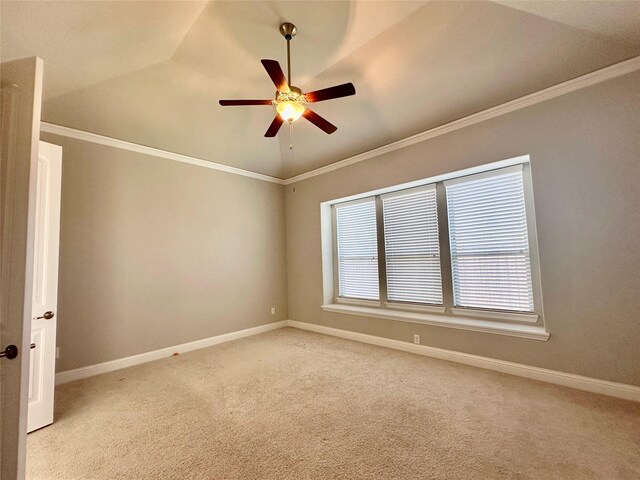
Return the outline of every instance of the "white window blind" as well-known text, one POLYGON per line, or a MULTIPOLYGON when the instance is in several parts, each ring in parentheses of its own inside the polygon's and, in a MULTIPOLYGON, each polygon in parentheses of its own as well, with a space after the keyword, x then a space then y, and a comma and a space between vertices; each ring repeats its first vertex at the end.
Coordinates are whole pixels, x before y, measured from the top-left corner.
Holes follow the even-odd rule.
POLYGON ((435 184, 426 187, 382 196, 383 208, 387 285, 387 297, 389 301, 429 304, 442 304, 442 294, 436 194, 435 184))
POLYGON ((374 300, 379 300, 377 238, 375 199, 371 198, 355 203, 336 206, 337 249, 338 253, 338 275, 339 297, 374 300))
POLYGON ((534 306, 522 170, 521 165, 444 182, 446 189, 455 305, 462 307, 529 312, 533 312, 534 306))

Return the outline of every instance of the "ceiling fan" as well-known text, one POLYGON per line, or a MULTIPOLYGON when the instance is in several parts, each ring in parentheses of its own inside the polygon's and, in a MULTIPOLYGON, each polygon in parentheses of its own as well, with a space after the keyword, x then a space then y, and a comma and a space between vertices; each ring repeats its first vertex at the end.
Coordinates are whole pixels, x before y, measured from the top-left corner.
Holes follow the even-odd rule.
POLYGON ((343 97, 355 95, 355 87, 351 82, 307 93, 302 93, 301 89, 292 85, 291 80, 290 42, 297 32, 296 27, 291 23, 283 23, 278 29, 287 41, 287 57, 288 77, 285 76, 277 60, 262 59, 261 62, 277 89, 274 100, 219 100, 221 106, 274 105, 275 105, 277 113, 274 119, 264 135, 266 137, 274 137, 278 132, 280 128, 285 121, 291 124, 302 116, 328 134, 335 132, 337 127, 307 107, 307 104, 343 97))

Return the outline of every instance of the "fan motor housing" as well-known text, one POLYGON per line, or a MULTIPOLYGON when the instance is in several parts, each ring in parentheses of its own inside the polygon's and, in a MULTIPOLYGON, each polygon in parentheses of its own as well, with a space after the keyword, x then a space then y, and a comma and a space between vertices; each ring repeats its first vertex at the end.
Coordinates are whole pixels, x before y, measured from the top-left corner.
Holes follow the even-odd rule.
POLYGON ((280 103, 286 101, 295 101, 299 103, 306 103, 306 99, 302 93, 301 89, 294 86, 289 86, 290 92, 287 93, 285 92, 276 91, 275 99, 276 103, 280 103))

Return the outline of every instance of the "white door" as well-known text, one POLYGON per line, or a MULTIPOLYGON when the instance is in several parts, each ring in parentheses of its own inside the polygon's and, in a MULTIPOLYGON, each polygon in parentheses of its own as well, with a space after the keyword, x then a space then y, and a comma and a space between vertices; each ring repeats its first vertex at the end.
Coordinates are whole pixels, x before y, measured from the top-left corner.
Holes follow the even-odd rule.
POLYGON ((4 354, 0 360, 0 479, 5 480, 24 479, 26 444, 28 395, 29 355, 33 277, 33 256, 35 217, 35 187, 41 108, 43 61, 36 57, 28 59, 1 63, 1 109, 2 121, 0 149, 0 351, 4 354))
POLYGON ((36 191, 36 212, 34 260, 33 295, 31 331, 31 347, 28 415, 28 432, 53 423, 55 375, 58 273, 61 179, 62 157, 62 147, 40 141, 39 146, 36 191))

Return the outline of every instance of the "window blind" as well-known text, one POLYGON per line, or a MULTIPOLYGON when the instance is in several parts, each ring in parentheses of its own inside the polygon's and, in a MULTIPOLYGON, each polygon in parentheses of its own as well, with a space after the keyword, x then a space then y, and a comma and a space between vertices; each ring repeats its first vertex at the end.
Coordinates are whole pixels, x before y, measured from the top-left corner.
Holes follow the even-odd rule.
POLYGON ((371 198, 355 203, 336 206, 336 221, 337 235, 339 296, 358 299, 379 300, 376 213, 375 200, 371 198))
POLYGON ((382 196, 383 208, 387 285, 387 297, 389 301, 431 304, 442 304, 442 294, 436 194, 435 184, 430 186, 382 196))
POLYGON ((534 308, 526 214, 522 172, 522 165, 443 182, 446 188, 454 296, 455 306, 512 311, 533 312, 534 308))

